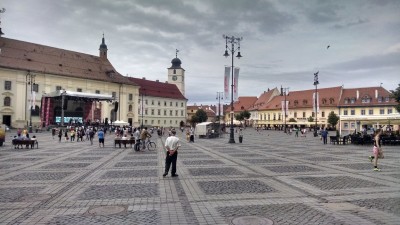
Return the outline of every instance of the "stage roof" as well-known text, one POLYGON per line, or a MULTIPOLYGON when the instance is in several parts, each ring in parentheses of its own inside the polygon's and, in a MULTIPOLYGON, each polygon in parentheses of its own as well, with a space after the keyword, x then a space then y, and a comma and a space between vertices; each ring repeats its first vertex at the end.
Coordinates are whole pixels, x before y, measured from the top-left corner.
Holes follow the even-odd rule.
POLYGON ((57 91, 49 93, 43 95, 43 97, 48 97, 60 99, 62 98, 62 95, 66 96, 66 99, 70 100, 97 101, 114 101, 115 99, 112 95, 98 94, 92 93, 78 92, 59 90, 57 90, 57 91))

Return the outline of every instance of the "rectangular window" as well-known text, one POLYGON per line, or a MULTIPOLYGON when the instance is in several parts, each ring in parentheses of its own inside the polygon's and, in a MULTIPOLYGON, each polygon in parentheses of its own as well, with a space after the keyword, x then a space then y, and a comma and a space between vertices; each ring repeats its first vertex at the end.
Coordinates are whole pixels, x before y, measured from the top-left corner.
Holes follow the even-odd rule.
POLYGON ((349 128, 349 124, 348 123, 344 123, 344 129, 348 129, 349 128))
POLYGON ((361 111, 361 115, 366 115, 365 112, 365 110, 363 108, 361 111))
POLYGON ((39 92, 39 84, 35 84, 37 83, 33 84, 32 89, 34 92, 39 92))
POLYGON ((168 115, 167 114, 167 110, 164 110, 164 116, 168 115))
POLYGON ((306 112, 303 112, 303 118, 307 117, 306 116, 306 112))
POLYGON ((154 100, 152 100, 151 105, 154 105, 154 100))
POLYGON ((146 108, 145 110, 145 115, 149 114, 148 113, 148 110, 146 108))
POLYGON ((173 114, 173 111, 171 109, 170 111, 170 116, 174 115, 173 114))
POLYGON ((162 110, 158 109, 158 115, 161 115, 161 111, 162 110))
POLYGON ((145 103, 147 106, 148 104, 148 100, 146 98, 145 103))
POLYGON ((147 120, 146 119, 144 123, 147 124, 147 120))
POLYGON ((387 109, 387 114, 392 114, 393 113, 392 109, 387 109))
POLYGON ((178 116, 178 110, 174 111, 176 112, 175 115, 176 116, 178 116))
POLYGON ((344 115, 348 115, 348 110, 344 110, 343 113, 344 115))
POLYGON ((351 129, 355 129, 355 123, 352 122, 350 125, 351 125, 351 129))
POLYGON ((5 84, 4 89, 7 90, 11 90, 12 86, 11 87, 12 83, 11 81, 5 81, 4 86, 5 84))
POLYGON ((172 102, 170 102, 170 106, 172 106, 172 102))
POLYGON ((176 107, 178 107, 178 102, 176 102, 176 107))
POLYGON ((355 110, 351 110, 351 115, 355 115, 355 110))
POLYGON ((312 112, 312 117, 315 117, 315 112, 312 112))
POLYGON ((385 111, 384 109, 380 109, 380 115, 383 115, 385 111))
POLYGON ((182 101, 181 106, 182 107, 184 107, 184 103, 182 101))
POLYGON ((294 118, 297 118, 297 112, 294 112, 294 118))
POLYGON ((369 115, 373 115, 373 109, 369 109, 369 115))
POLYGON ((161 105, 159 100, 158 102, 158 106, 160 106, 161 105))
POLYGON ((154 109, 151 109, 151 115, 154 115, 154 109))
POLYGON ((96 95, 97 94, 100 94, 100 90, 95 90, 96 95))
POLYGON ((112 97, 115 98, 116 98, 116 92, 112 92, 112 97))
POLYGON ((77 92, 82 92, 82 88, 77 88, 77 92))
POLYGON ((151 125, 155 124, 154 123, 154 120, 151 120, 151 125))
POLYGON ((130 93, 128 96, 129 101, 132 101, 133 99, 133 94, 130 93))
POLYGON ((185 111, 181 110, 181 116, 183 116, 184 112, 185 111))
POLYGON ((164 102, 164 106, 167 106, 167 104, 165 100, 164 102))
POLYGON ((322 115, 322 117, 325 117, 325 112, 323 110, 322 115))
POLYGON ((62 87, 60 86, 56 86, 56 91, 61 90, 62 90, 62 87))

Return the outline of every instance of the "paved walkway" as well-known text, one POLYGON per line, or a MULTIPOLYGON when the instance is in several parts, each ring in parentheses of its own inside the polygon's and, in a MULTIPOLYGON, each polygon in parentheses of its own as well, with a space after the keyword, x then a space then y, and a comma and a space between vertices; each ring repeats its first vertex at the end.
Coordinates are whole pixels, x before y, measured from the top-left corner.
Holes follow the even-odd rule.
POLYGON ((108 224, 230 224, 233 219, 235 224, 243 216, 254 216, 271 220, 278 224, 400 224, 400 146, 384 146, 385 158, 379 162, 382 172, 374 172, 367 158, 373 146, 335 145, 324 145, 310 134, 305 138, 274 131, 264 131, 260 133, 248 128, 244 133, 244 143, 228 144, 228 136, 216 139, 196 139, 194 143, 187 143, 181 133, 182 146, 178 156, 178 177, 162 177, 164 166, 164 153, 160 147, 165 138, 152 138, 158 145, 158 151, 136 153, 129 148, 114 148, 110 135, 106 137, 106 148, 99 148, 96 140, 91 147, 90 142, 59 142, 46 132, 38 134, 40 149, 12 149, 9 137, 5 146, 0 148, 0 224, 71 224, 75 225, 108 224))

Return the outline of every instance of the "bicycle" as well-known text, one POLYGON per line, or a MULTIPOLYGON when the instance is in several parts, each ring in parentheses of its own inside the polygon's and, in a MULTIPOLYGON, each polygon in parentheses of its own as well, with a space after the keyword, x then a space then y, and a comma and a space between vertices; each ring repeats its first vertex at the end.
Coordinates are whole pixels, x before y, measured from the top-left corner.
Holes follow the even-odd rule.
MULTIPOLYGON (((147 138, 147 141, 144 143, 146 147, 149 151, 155 150, 157 147, 156 143, 150 140, 150 138, 147 138)), ((143 149, 143 142, 141 141, 139 145, 139 149, 143 149)))

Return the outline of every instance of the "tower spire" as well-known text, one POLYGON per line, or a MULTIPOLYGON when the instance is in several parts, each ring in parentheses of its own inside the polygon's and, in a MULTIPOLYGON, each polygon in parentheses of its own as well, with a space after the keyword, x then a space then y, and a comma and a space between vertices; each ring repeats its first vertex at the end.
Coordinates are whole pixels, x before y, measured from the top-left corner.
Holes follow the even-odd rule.
POLYGON ((100 58, 105 59, 107 59, 107 45, 105 44, 104 31, 103 33, 102 42, 99 49, 99 54, 100 58))

